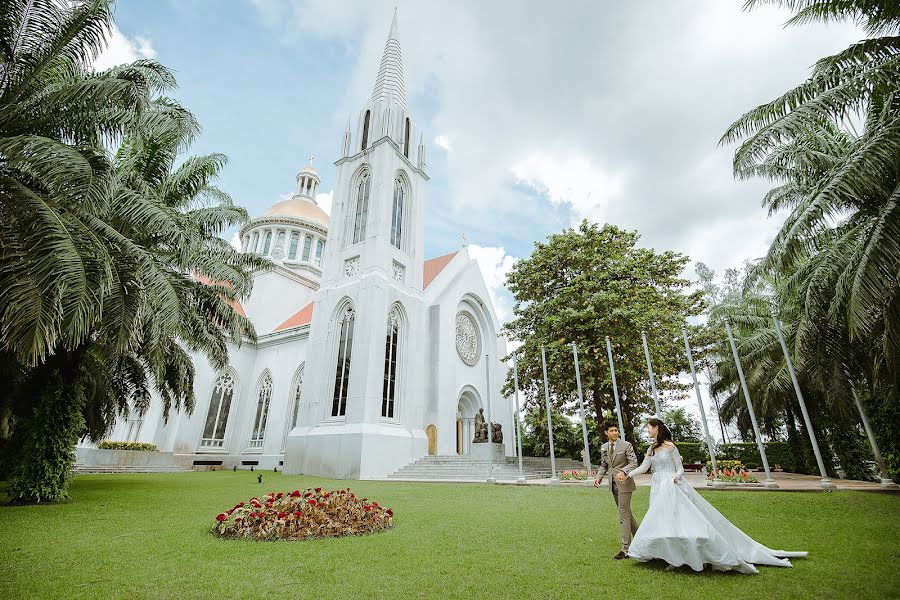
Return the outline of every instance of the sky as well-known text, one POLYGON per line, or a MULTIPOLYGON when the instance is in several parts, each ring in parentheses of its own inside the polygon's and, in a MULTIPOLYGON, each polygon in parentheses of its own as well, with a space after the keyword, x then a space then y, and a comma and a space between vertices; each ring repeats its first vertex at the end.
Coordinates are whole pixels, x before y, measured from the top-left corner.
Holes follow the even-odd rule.
POLYGON ((191 153, 222 152, 231 158, 219 184, 254 216, 293 192, 295 174, 313 154, 322 180, 319 204, 330 209, 334 168, 348 117, 354 123, 373 86, 395 5, 398 10, 407 99, 418 128, 425 132, 427 166, 426 257, 438 256, 459 249, 463 233, 481 268, 501 321, 512 317, 512 301, 503 279, 517 258, 528 257, 535 242, 586 219, 639 231, 643 246, 681 252, 720 271, 763 255, 780 223, 779 215, 769 218, 760 205, 766 182, 733 180, 731 165, 734 147, 719 147, 720 134, 741 114, 804 81, 815 61, 864 37, 851 23, 783 28, 790 14, 771 7, 742 12, 743 0, 661 0, 637 2, 578 0, 555 4, 530 0, 387 1, 375 0, 133 0, 116 4, 116 28, 98 67, 152 57, 174 70, 180 86, 173 96, 196 114, 204 128, 191 153))

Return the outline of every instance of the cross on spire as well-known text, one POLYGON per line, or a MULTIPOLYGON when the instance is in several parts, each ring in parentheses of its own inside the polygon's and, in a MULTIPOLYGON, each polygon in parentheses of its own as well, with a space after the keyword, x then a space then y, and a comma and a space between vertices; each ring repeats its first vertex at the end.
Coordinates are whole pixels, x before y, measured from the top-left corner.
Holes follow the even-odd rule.
POLYGON ((308 158, 308 165, 311 166, 312 166, 313 161, 318 157, 314 154, 311 154, 308 158))

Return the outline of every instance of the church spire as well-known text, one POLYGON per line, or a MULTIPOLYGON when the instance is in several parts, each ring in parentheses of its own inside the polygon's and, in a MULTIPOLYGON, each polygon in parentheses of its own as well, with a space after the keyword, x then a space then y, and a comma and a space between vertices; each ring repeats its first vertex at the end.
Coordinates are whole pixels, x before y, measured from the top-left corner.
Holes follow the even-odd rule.
POLYGON ((397 14, 397 9, 395 8, 392 22, 388 38, 386 42, 379 70, 372 95, 372 101, 382 100, 386 101, 395 100, 405 111, 407 107, 405 95, 401 49, 399 41, 399 32, 397 14))

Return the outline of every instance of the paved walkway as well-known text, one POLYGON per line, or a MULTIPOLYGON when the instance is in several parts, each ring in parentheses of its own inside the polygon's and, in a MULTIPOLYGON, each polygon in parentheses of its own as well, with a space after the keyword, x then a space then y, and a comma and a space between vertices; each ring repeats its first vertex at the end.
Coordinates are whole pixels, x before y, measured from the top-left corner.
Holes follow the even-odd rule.
MULTIPOLYGON (((780 472, 772 473, 773 478, 779 486, 775 491, 800 491, 819 492, 824 491, 820 486, 821 477, 817 476, 780 472)), ((698 472, 687 472, 686 479, 694 488, 719 491, 723 489, 727 491, 770 491, 760 485, 748 484, 732 485, 717 489, 707 485, 707 480, 698 472)), ((886 491, 879 483, 835 478, 831 480, 838 490, 869 491, 886 491)), ((409 482, 442 483, 484 483, 484 479, 444 480, 430 480, 416 479, 409 482)), ((637 486, 650 486, 651 475, 646 474, 637 476, 636 481, 637 486)), ((551 484, 549 479, 528 479, 524 485, 546 486, 551 484)), ((591 484, 583 481, 573 482, 561 482, 560 486, 586 486, 591 484)), ((497 484, 510 485, 518 485, 514 480, 498 480, 497 484)), ((753 473, 759 480, 764 479, 764 473, 753 473)), ((894 489, 892 493, 900 494, 900 490, 894 489)), ((390 481, 403 481, 405 480, 391 478, 390 481)), ((603 486, 608 485, 608 480, 604 479, 603 486)))

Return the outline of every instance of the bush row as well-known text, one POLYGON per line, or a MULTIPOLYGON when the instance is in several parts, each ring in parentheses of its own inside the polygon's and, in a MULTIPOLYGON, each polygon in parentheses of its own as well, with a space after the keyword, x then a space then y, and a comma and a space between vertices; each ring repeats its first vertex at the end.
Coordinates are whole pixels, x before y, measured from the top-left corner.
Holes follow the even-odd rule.
POLYGON ((98 446, 99 449, 121 450, 144 451, 157 451, 158 449, 156 445, 151 443, 144 443, 128 441, 116 441, 106 440, 101 442, 98 446))

